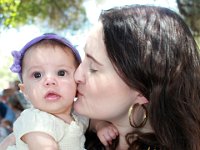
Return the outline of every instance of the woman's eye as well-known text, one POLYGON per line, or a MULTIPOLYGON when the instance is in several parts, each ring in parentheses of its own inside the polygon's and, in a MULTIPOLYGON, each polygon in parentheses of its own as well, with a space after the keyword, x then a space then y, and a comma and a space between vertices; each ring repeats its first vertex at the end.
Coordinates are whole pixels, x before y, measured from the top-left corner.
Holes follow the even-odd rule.
POLYGON ((65 70, 62 70, 58 71, 58 76, 65 76, 66 72, 65 70))
POLYGON ((34 78, 40 78, 41 77, 41 73, 40 72, 36 72, 34 73, 33 74, 34 78))
POLYGON ((99 70, 94 69, 90 69, 90 72, 93 73, 97 72, 99 70))
POLYGON ((90 63, 88 67, 89 67, 89 69, 90 73, 94 73, 98 71, 97 67, 92 63, 90 63))

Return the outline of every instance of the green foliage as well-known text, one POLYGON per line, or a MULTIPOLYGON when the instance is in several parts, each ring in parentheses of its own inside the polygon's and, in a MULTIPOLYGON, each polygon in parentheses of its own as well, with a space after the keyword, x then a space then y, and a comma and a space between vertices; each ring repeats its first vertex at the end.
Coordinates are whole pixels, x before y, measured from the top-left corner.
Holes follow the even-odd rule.
POLYGON ((87 20, 86 18, 86 14, 85 10, 83 6, 83 0, 49 0, 0 0, 0 26, 6 28, 14 28, 22 26, 26 24, 40 24, 40 26, 42 26, 50 28, 57 30, 62 30, 68 28, 69 30, 69 28, 73 30, 79 29, 82 24, 87 20))
POLYGON ((195 39, 200 50, 200 36, 196 36, 198 37, 195 37, 195 39))
POLYGON ((185 20, 188 24, 192 30, 195 36, 200 36, 200 0, 177 0, 178 7, 180 12, 184 17, 185 20))
MULTIPOLYGON (((9 82, 14 81, 19 78, 17 76, 17 75, 11 72, 9 68, 10 67, 12 63, 12 59, 11 56, 7 56, 3 57, 0 61, 0 91, 4 88, 6 88, 8 86, 9 82)), ((1 53, 3 52, 0 53, 2 55, 1 53)))

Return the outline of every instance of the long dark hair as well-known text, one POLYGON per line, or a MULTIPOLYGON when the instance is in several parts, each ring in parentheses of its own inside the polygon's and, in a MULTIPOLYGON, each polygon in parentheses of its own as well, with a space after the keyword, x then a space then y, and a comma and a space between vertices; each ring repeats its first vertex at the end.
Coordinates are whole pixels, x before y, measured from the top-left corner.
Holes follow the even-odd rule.
POLYGON ((132 5, 132 6, 117 7, 106 11, 103 11, 100 16, 100 20, 103 24, 104 40, 108 56, 113 65, 120 76, 125 82, 129 86, 134 89, 141 92, 149 101, 148 105, 149 121, 154 131, 152 134, 137 132, 128 133, 126 139, 130 150, 142 150, 150 147, 163 150, 200 150, 200 63, 199 54, 197 45, 188 27, 179 15, 169 9, 155 6, 132 5), (136 140, 131 140, 136 136, 136 140))

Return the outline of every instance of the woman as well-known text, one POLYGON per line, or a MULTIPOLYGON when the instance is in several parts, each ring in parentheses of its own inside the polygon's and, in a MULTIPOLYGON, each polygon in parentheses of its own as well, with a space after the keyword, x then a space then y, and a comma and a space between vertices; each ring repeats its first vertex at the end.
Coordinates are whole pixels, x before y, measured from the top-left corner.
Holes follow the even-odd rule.
MULTIPOLYGON (((90 33, 87 40, 85 48, 85 57, 75 74, 75 79, 78 84, 78 99, 74 105, 75 111, 90 118, 100 120, 105 120, 110 122, 117 127, 119 134, 118 138, 107 149, 128 150, 126 149, 135 150, 196 150, 200 150, 200 79, 200 60, 197 46, 189 29, 180 17, 169 9, 151 6, 144 6, 134 5, 111 9, 102 12, 99 22, 90 33)), ((87 149, 105 149, 100 143, 96 143, 90 134, 86 146, 87 149)), ((97 129, 101 128, 98 123, 96 125, 97 129)), ((110 140, 109 135, 106 139, 110 140)))
MULTIPOLYGON (((90 33, 86 42, 85 51, 85 57, 75 74, 75 79, 78 84, 78 99, 74 105, 75 111, 90 118, 109 121, 116 126, 119 132, 119 138, 111 145, 109 149, 126 150, 126 149, 137 150, 148 150, 152 149, 171 150, 200 150, 200 65, 200 60, 197 46, 189 29, 180 17, 174 12, 169 9, 151 6, 144 6, 134 5, 110 9, 101 13, 99 22, 90 33)), ((98 143, 93 145, 91 137, 87 149, 102 149, 98 143)))

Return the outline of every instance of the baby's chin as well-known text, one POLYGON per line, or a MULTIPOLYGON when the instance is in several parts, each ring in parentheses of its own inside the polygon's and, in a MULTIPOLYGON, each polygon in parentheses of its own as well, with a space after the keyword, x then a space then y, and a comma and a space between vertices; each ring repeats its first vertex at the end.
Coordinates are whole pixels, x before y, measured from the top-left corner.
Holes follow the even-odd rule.
POLYGON ((73 108, 75 112, 76 112, 81 115, 85 115, 83 109, 83 104, 82 106, 81 99, 80 101, 78 97, 74 102, 73 108))

